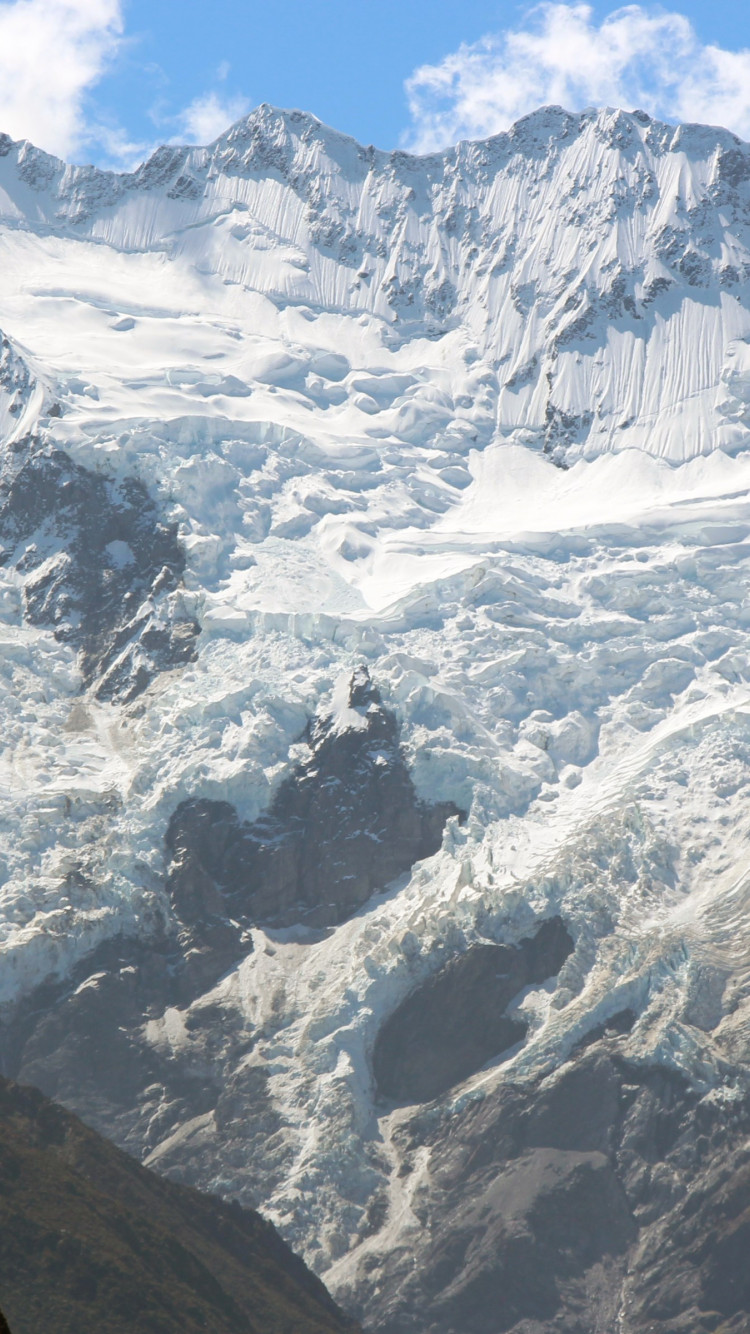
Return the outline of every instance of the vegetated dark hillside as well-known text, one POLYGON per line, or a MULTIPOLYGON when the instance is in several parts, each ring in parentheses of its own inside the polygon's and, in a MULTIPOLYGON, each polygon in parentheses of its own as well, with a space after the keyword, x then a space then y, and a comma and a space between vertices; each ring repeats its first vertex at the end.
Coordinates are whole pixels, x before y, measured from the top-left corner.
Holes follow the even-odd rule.
POLYGON ((356 1326, 337 1308, 324 1287, 259 1214, 160 1179, 83 1125, 78 1119, 31 1088, 0 1080, 0 1302, 14 1334, 269 1334, 355 1334, 356 1326))

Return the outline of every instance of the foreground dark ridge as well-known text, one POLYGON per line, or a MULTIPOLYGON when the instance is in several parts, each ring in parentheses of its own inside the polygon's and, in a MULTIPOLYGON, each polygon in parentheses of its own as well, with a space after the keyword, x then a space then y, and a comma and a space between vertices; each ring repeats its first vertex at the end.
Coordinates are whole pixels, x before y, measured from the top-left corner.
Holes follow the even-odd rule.
MULTIPOLYGON (((340 1334, 356 1329, 333 1302, 323 1286, 259 1214, 159 1179, 83 1125, 78 1119, 33 1089, 1 1080, 0 1085, 0 1297, 14 1334, 203 1334, 340 1334)), ((0 1334, 7 1328, 0 1315, 0 1334)))

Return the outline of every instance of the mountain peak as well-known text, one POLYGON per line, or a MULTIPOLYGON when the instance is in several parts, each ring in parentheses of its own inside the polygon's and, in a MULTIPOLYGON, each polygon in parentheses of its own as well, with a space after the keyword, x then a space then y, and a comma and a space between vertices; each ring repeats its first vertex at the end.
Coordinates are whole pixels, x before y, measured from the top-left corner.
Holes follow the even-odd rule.
MULTIPOLYGON (((135 172, 123 175, 67 166, 28 145, 5 141, 0 163, 0 223, 32 233, 49 230, 127 254, 155 249, 272 300, 372 318, 398 342, 466 330, 493 379, 494 421, 502 437, 524 438, 562 462, 632 446, 674 459, 721 448, 743 448, 750 428, 733 401, 744 403, 744 317, 735 306, 750 275, 750 148, 725 130, 702 126, 671 126, 643 114, 604 107, 573 114, 558 106, 541 107, 498 136, 424 157, 364 148, 307 113, 261 105, 207 147, 162 146, 135 172), (651 352, 657 356, 658 321, 675 318, 675 304, 709 292, 713 334, 665 383, 648 369, 651 352), (696 394, 705 394, 714 446, 687 408, 696 394), (605 360, 582 379, 570 369, 578 357, 593 368, 600 350, 605 360), (625 369, 629 338, 640 350, 633 371, 625 369)), ((375 414, 384 388, 371 378, 365 397, 375 414)), ((454 437, 475 434, 458 414, 450 429, 454 437)))

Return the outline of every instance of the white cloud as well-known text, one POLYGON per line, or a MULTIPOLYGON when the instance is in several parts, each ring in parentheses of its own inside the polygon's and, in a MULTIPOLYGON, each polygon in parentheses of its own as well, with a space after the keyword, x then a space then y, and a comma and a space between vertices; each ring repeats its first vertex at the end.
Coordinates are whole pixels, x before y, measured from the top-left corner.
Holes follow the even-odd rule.
POLYGON ((119 171, 134 171, 159 145, 159 141, 134 140, 120 125, 100 122, 96 123, 92 122, 86 131, 86 142, 97 147, 95 158, 97 165, 103 168, 119 171))
POLYGON ((222 99, 216 92, 210 92, 194 99, 178 118, 182 133, 190 143, 208 144, 217 138, 233 123, 249 111, 251 103, 244 97, 239 95, 222 99))
POLYGON ((119 46, 123 27, 121 0, 6 0, 0 4, 0 130, 16 138, 26 138, 49 151, 67 157, 93 139, 85 115, 85 95, 99 81, 119 46))
POLYGON ((467 138, 483 138, 507 128, 514 120, 543 104, 559 104, 573 111, 598 105, 640 108, 669 121, 695 121, 723 125, 750 140, 750 50, 732 51, 701 42, 687 16, 631 5, 613 11, 600 23, 595 22, 590 4, 543 3, 530 12, 527 26, 486 36, 476 44, 464 45, 437 64, 419 67, 405 84, 412 124, 403 142, 414 151, 429 152, 467 138))
MULTIPOLYGON (((156 145, 134 139, 120 124, 92 101, 91 94, 126 43, 123 16, 124 0, 0 0, 0 131, 16 139, 25 139, 68 160, 89 156, 101 164, 121 169, 134 168, 156 145)), ((197 97, 178 115, 161 114, 153 119, 171 131, 180 127, 179 142, 210 143, 250 108, 245 97, 209 92, 197 97)), ((230 72, 230 63, 224 60, 216 71, 215 79, 224 84, 230 72)))

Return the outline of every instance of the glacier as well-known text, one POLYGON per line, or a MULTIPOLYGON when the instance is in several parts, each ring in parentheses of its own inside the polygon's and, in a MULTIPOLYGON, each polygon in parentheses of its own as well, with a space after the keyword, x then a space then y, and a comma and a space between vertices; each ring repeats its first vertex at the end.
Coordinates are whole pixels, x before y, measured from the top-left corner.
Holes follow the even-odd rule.
MULTIPOLYGON (((437 1257, 429 1293, 412 1271, 433 1272, 429 1238, 449 1226, 441 1189, 474 1238, 478 1227, 446 1162, 451 1139, 499 1136, 494 1117, 527 1118, 596 1068, 585 1097, 672 1101, 712 1145, 744 1134, 750 1049, 748 589, 750 570, 750 147, 720 128, 664 125, 639 112, 539 110, 496 138, 423 158, 365 148, 307 115, 261 107, 207 148, 163 148, 131 175, 65 165, 30 145, 0 137, 0 422, 3 498, 28 458, 58 459, 94 500, 0 529, 0 687, 4 741, 0 762, 0 996, 5 1070, 39 1084, 159 1171, 263 1208, 338 1297, 389 1334, 484 1330, 458 1301, 469 1260, 437 1257), (182 937, 180 960, 199 958, 189 988, 174 993, 147 968, 174 974, 179 923, 169 894, 167 828, 184 802, 225 803, 250 828, 292 776, 315 772, 311 734, 342 736, 365 726, 349 684, 365 667, 391 718, 419 800, 450 808, 439 848, 378 889, 348 917, 281 925, 248 919, 218 898, 223 937, 182 937), (379 1096, 371 1073, 375 1043, 390 1015, 475 948, 518 946, 559 917, 575 946, 551 976, 533 976, 507 1010, 518 1039, 425 1104, 379 1096), (107 496, 97 558, 109 593, 109 658, 86 658, 80 607, 69 589, 91 508, 107 496), (135 487, 172 555, 140 557, 118 499, 135 487)), ((644 1159, 606 1184, 612 1253, 622 1255, 681 1208, 697 1168, 678 1137, 669 1189, 644 1159), (664 1206, 656 1219, 639 1195, 645 1174, 664 1206)), ((565 1301, 588 1303, 590 1324, 551 1324, 555 1308, 519 1309, 514 1330, 641 1328, 652 1315, 632 1276, 596 1256, 583 1260, 565 1301)), ((603 1181, 602 1148, 593 1130, 586 1142, 520 1139, 544 1200, 557 1182, 603 1181)), ((515 1149, 493 1168, 502 1217, 520 1210, 515 1149)))

